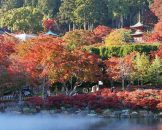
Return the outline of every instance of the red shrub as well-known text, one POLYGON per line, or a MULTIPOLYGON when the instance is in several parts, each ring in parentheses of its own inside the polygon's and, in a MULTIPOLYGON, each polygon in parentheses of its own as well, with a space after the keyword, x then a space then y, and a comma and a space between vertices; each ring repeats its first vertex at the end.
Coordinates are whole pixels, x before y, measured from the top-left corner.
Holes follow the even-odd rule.
POLYGON ((161 102, 157 105, 157 109, 162 110, 162 89, 160 92, 160 97, 159 95, 160 101, 161 102))
POLYGON ((96 95, 107 98, 105 97, 111 98, 109 97, 114 97, 114 98, 111 102, 110 100, 107 102, 112 103, 111 105, 109 104, 108 106, 114 106, 116 104, 118 105, 114 107, 118 107, 117 106, 119 107, 121 103, 124 106, 122 107, 126 107, 134 109, 137 108, 152 109, 150 110, 155 109, 156 109, 156 107, 159 102, 159 97, 160 93, 156 90, 137 90, 132 92, 124 91, 115 92, 111 93, 112 92, 108 89, 104 89, 99 91, 96 93, 96 95))
POLYGON ((42 97, 38 97, 34 96, 36 97, 32 97, 28 99, 27 98, 27 103, 30 104, 37 106, 41 106, 44 105, 44 101, 43 101, 42 97))
POLYGON ((80 109, 88 107, 91 109, 96 110, 100 109, 98 110, 109 108, 125 108, 137 109, 141 108, 146 109, 153 110, 157 108, 157 109, 162 110, 162 101, 160 104, 160 92, 156 90, 138 90, 130 92, 126 91, 121 91, 111 92, 110 89, 104 89, 92 94, 81 94, 73 96, 58 95, 56 96, 49 97, 46 104, 43 102, 42 98, 38 97, 33 97, 28 100, 31 104, 35 105, 47 105, 51 107, 60 108, 61 106, 68 107, 74 107, 80 109))

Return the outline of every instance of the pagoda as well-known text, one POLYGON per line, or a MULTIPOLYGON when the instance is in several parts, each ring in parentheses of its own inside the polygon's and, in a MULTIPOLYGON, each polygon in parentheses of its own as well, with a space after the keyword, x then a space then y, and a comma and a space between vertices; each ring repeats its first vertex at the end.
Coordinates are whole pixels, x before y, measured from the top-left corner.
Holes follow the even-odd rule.
POLYGON ((140 18, 141 20, 140 15, 139 13, 139 19, 138 23, 134 24, 136 25, 130 26, 131 29, 135 31, 132 35, 134 39, 135 42, 142 42, 143 40, 142 38, 143 36, 144 31, 143 33, 144 25, 142 24, 140 18))

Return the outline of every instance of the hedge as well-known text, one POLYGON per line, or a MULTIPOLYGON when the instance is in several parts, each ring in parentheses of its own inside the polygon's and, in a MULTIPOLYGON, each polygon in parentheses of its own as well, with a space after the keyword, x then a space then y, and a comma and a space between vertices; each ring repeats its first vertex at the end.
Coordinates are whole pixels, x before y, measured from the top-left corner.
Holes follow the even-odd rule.
POLYGON ((144 53, 148 54, 152 51, 156 51, 158 48, 160 44, 130 44, 126 45, 119 45, 103 46, 93 47, 93 46, 85 48, 87 50, 94 54, 96 54, 103 58, 108 58, 114 56, 118 57, 122 57, 134 51, 136 51, 141 53, 145 52, 144 53))

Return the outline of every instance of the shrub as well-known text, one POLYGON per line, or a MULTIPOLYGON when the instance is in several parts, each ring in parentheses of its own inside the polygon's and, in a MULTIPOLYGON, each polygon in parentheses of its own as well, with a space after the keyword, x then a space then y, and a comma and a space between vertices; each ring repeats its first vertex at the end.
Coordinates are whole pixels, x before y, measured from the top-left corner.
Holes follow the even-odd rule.
POLYGON ((130 53, 134 51, 140 52, 141 53, 146 52, 144 53, 148 54, 152 51, 157 51, 159 46, 159 44, 130 44, 128 45, 124 45, 122 46, 118 45, 112 46, 114 45, 109 46, 105 46, 93 47, 93 46, 85 48, 85 49, 90 51, 90 52, 98 55, 103 58, 108 58, 114 56, 121 57, 125 56, 130 53))
POLYGON ((134 39, 133 38, 131 35, 131 30, 125 29, 121 28, 123 29, 117 29, 111 32, 105 39, 105 44, 108 45, 122 45, 130 42, 134 39))
POLYGON ((160 99, 160 103, 157 105, 157 109, 162 110, 162 89, 160 92, 160 97, 159 95, 160 99))
POLYGON ((43 101, 42 97, 38 97, 34 96, 36 97, 31 97, 26 100, 27 104, 38 106, 43 106, 44 105, 44 101, 43 101))
MULTIPOLYGON (((105 98, 108 97, 114 97, 119 100, 118 101, 122 102, 123 107, 125 107, 135 109, 142 108, 144 109, 155 110, 157 105, 159 102, 159 98, 160 92, 159 94, 158 90, 154 90, 150 89, 146 90, 136 90, 131 92, 127 91, 117 91, 112 93, 109 89, 103 89, 99 90, 96 94, 97 95, 105 98)), ((115 102, 115 100, 112 101, 115 102)))
POLYGON ((39 106, 43 106, 53 107, 59 109, 62 107, 68 108, 69 107, 74 107, 80 109, 88 107, 94 110, 98 109, 117 108, 122 108, 141 109, 156 110, 157 107, 160 111, 162 107, 161 108, 160 100, 159 98, 160 94, 158 90, 154 90, 150 89, 148 90, 144 90, 126 91, 119 91, 115 90, 113 93, 110 89, 101 89, 95 93, 89 94, 79 94, 74 96, 70 96, 60 95, 49 97, 45 103, 41 97, 32 97, 27 100, 27 103, 31 105, 39 106))
POLYGON ((67 44, 68 49, 72 50, 78 47, 80 47, 84 45, 91 45, 95 43, 96 43, 96 39, 95 35, 91 32, 86 30, 76 30, 68 32, 64 35, 63 40, 64 38, 64 40, 67 44))

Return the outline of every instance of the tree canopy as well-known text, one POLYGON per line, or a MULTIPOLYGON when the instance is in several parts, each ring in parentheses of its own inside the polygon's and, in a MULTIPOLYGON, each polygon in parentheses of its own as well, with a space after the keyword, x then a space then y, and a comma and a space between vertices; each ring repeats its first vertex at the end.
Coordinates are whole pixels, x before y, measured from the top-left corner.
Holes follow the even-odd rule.
POLYGON ((42 23, 43 15, 41 11, 39 9, 31 7, 24 7, 20 8, 16 8, 8 11, 3 14, 0 19, 0 26, 5 27, 7 27, 11 29, 11 30, 18 31, 29 32, 33 32, 35 33, 42 30, 42 23))
POLYGON ((30 6, 34 8, 40 9, 42 14, 46 16, 45 17, 49 18, 53 17, 57 19, 58 23, 62 23, 60 24, 64 26, 64 28, 71 30, 73 27, 73 29, 78 28, 91 29, 95 26, 100 25, 106 25, 112 27, 119 28, 125 26, 129 26, 136 23, 137 22, 140 12, 142 21, 144 21, 144 24, 151 25, 156 22, 156 18, 155 15, 159 18, 160 20, 161 15, 160 11, 161 5, 160 0, 127 0, 85 0, 33 0, 1 0, 0 9, 2 13, 4 13, 9 10, 22 7, 25 8, 26 6, 30 6), (150 11, 152 11, 156 14, 154 15, 154 14, 150 11), (150 9, 151 6, 151 10, 150 9))

